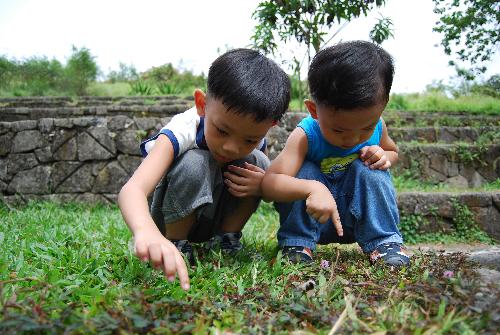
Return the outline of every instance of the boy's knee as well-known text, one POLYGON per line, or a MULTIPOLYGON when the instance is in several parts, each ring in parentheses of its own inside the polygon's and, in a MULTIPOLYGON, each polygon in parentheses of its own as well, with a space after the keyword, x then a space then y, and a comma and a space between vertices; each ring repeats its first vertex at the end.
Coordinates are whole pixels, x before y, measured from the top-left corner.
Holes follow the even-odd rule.
POLYGON ((178 159, 172 167, 168 175, 170 179, 174 179, 178 178, 187 179, 191 181, 199 179, 203 179, 207 172, 214 163, 209 152, 205 150, 192 149, 187 151, 181 156, 178 159))
POLYGON ((364 165, 364 163, 359 159, 355 159, 351 164, 351 168, 355 170, 356 176, 359 179, 364 181, 368 183, 374 182, 375 183, 387 182, 391 182, 390 175, 388 171, 375 169, 375 170, 370 169, 369 167, 364 165))
POLYGON ((187 151, 184 154, 178 158, 178 160, 177 164, 182 166, 203 165, 204 165, 208 164, 211 155, 210 155, 209 151, 205 150, 196 149, 192 149, 187 151))
POLYGON ((259 150, 255 149, 247 156, 241 159, 234 162, 233 164, 237 165, 241 165, 245 162, 246 162, 259 167, 266 171, 269 166, 270 166, 270 161, 266 154, 259 150))

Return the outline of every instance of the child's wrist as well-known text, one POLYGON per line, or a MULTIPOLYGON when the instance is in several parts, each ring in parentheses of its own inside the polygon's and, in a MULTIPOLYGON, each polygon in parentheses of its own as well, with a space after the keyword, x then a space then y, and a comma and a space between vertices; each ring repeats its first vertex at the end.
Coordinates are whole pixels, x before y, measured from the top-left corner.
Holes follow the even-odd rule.
POLYGON ((139 235, 148 234, 161 233, 153 222, 152 224, 150 223, 144 223, 141 225, 136 226, 132 231, 132 232, 134 236, 139 235))
POLYGON ((306 196, 309 197, 312 193, 317 192, 321 189, 325 187, 321 182, 314 180, 307 180, 307 187, 305 188, 306 192, 306 196))

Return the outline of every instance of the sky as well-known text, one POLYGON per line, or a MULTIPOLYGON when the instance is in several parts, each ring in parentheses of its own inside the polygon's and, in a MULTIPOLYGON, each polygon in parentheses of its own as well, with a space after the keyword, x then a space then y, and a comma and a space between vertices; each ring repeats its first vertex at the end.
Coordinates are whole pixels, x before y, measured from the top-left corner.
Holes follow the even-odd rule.
MULTIPOLYGON (((250 16, 258 6, 259 0, 145 0, 141 1, 121 0, 0 0, 0 54, 18 60, 34 56, 44 56, 57 59, 64 63, 70 55, 72 46, 88 48, 104 74, 112 70, 117 70, 120 62, 134 65, 138 71, 144 71, 154 66, 171 63, 178 68, 206 74, 211 63, 218 55, 230 48, 249 46, 256 22, 250 16)), ((431 31, 438 18, 432 11, 433 0, 387 0, 385 7, 375 10, 366 18, 352 20, 330 44, 343 40, 369 40, 369 32, 380 15, 392 18, 394 26, 394 37, 381 45, 395 58, 396 72, 392 92, 397 93, 419 92, 434 81, 441 80, 446 84, 455 74, 455 70, 447 65, 450 58, 444 54, 439 34, 431 31)), ((500 72, 500 56, 498 52, 488 66, 486 77, 500 72)), ((291 43, 280 48, 286 57, 291 55, 289 50, 301 50, 291 43)), ((291 73, 287 66, 283 65, 285 70, 291 73)))

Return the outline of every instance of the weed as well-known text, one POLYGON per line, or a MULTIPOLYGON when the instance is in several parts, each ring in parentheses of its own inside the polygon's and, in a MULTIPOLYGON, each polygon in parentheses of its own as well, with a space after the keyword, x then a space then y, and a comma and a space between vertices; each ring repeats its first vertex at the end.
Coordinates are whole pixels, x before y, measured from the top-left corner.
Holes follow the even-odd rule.
POLYGON ((470 164, 476 162, 484 166, 488 165, 482 158, 484 154, 488 149, 488 145, 484 143, 480 143, 476 146, 472 146, 468 144, 459 142, 454 145, 453 155, 457 158, 459 162, 464 162, 462 163, 470 164))
POLYGON ((146 130, 136 130, 135 134, 135 138, 139 141, 143 141, 147 137, 148 133, 146 130))
POLYGON ((452 200, 452 206, 454 210, 453 222, 455 231, 454 233, 457 238, 462 241, 468 242, 473 241, 477 241, 485 243, 493 243, 492 239, 485 234, 479 227, 475 221, 473 214, 467 206, 462 204, 454 197, 452 200))
POLYGON ((414 244, 420 242, 419 236, 421 235, 421 230, 422 226, 426 225, 427 221, 422 215, 416 214, 407 214, 401 213, 400 224, 400 231, 406 243, 410 244, 414 244))
MULTIPOLYGON (((473 242, 478 242, 490 244, 494 243, 494 240, 488 236, 485 232, 480 229, 474 219, 474 215, 467 206, 460 203, 456 198, 452 198, 452 206, 454 213, 452 221, 453 223, 452 232, 425 232, 425 226, 429 224, 429 217, 438 222, 441 221, 438 216, 438 207, 428 208, 429 214, 426 215, 401 212, 400 225, 400 230, 406 243, 410 244, 421 243, 453 243, 460 242, 464 243, 473 242)), ((443 226, 448 224, 442 222, 443 226)))
POLYGON ((158 83, 156 86, 157 91, 162 95, 173 95, 182 93, 182 89, 180 88, 175 84, 174 84, 167 82, 161 82, 163 83, 158 83))
POLYGON ((139 80, 134 82, 130 83, 131 90, 131 94, 138 95, 153 95, 154 93, 154 88, 144 81, 139 80))
POLYGON ((493 312, 476 300, 478 289, 473 271, 475 266, 462 254, 443 255, 434 253, 413 255, 411 266, 397 270, 370 264, 366 256, 353 247, 332 245, 318 247, 314 264, 307 267, 285 263, 276 254, 275 234, 278 225, 276 213, 270 204, 263 204, 244 229, 245 247, 239 255, 229 257, 212 252, 200 256, 196 266, 189 269, 191 289, 185 293, 176 282, 170 283, 159 271, 137 259, 128 246, 131 236, 116 207, 45 203, 30 203, 27 207, 11 209, 0 205, 0 334, 32 333, 112 333, 199 334, 240 333, 249 334, 330 333, 333 325, 342 333, 397 333, 426 334, 442 332, 455 333, 494 333, 498 325, 492 321, 493 312), (330 268, 320 267, 320 260, 329 260, 330 268))

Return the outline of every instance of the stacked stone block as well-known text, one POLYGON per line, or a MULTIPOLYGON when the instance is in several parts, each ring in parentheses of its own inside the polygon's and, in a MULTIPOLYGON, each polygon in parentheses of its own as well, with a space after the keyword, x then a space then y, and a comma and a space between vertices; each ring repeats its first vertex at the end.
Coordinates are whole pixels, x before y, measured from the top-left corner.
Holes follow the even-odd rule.
MULTIPOLYGON (((102 202, 114 203, 121 187, 128 179, 141 161, 139 146, 140 141, 156 133, 174 115, 194 105, 192 99, 183 99, 176 97, 124 97, 110 98, 88 97, 76 99, 64 98, 20 98, 0 99, 0 198, 8 204, 40 199, 45 200, 102 202)), ((473 188, 497 180, 500 176, 499 116, 472 116, 413 113, 386 113, 384 117, 393 137, 400 147, 400 162, 392 171, 393 175, 404 174, 425 182, 445 185, 463 191, 434 193, 416 192, 405 192, 398 195, 399 206, 403 215, 416 214, 424 216, 431 223, 422 230, 446 232, 452 224, 454 214, 452 203, 457 201, 471 210, 480 226, 493 237, 500 238, 499 191, 474 192, 473 188), (409 126, 416 122, 420 127, 409 126)), ((306 114, 302 113, 288 113, 281 122, 268 133, 268 149, 272 159, 281 151, 290 132, 306 114)))

